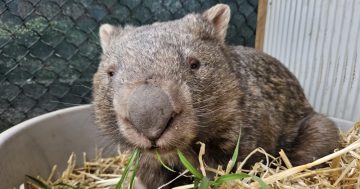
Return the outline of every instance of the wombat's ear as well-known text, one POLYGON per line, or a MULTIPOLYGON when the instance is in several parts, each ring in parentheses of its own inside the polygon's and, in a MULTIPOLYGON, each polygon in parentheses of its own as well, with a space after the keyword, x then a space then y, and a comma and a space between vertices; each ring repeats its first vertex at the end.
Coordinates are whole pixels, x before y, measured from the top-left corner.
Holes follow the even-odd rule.
POLYGON ((111 36, 118 28, 109 24, 102 24, 99 29, 100 43, 103 50, 104 53, 107 49, 108 49, 110 41, 111 36))
POLYGON ((205 19, 209 21, 214 26, 215 30, 215 34, 218 39, 222 42, 224 42, 226 36, 226 32, 228 27, 228 25, 230 18, 230 9, 228 5, 224 4, 217 4, 204 12, 202 15, 205 19))

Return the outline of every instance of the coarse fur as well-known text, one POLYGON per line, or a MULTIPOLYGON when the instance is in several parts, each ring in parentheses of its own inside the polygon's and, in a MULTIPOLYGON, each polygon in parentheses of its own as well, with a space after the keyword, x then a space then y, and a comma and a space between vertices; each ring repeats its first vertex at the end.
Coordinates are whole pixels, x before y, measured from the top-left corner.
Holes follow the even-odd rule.
MULTIPOLYGON (((206 144, 205 163, 211 166, 226 165, 232 155, 241 129, 240 150, 238 160, 244 159, 246 155, 257 147, 261 147, 275 156, 283 148, 294 165, 306 163, 330 153, 338 146, 338 131, 335 126, 328 118, 315 112, 307 100, 299 83, 292 73, 275 58, 254 49, 238 46, 228 46, 224 41, 231 11, 227 5, 219 4, 201 14, 190 14, 181 19, 137 27, 117 27, 106 24, 100 27, 100 40, 103 50, 101 61, 93 82, 93 93, 97 125, 124 147, 141 149, 141 157, 138 178, 148 189, 156 188, 177 176, 162 167, 156 158, 153 147, 155 143, 145 136, 143 130, 135 129, 129 117, 129 99, 135 89, 145 85, 158 87, 168 95, 175 117, 156 142, 156 146, 164 162, 177 171, 184 171, 183 167, 177 158, 176 149, 180 149, 196 166, 199 146, 196 142, 200 141, 206 144), (192 69, 191 64, 195 60, 200 62, 200 68, 192 69)), ((191 182, 190 178, 184 178, 167 186, 167 188, 177 185, 191 182)), ((248 166, 261 159, 261 155, 258 154, 248 161, 248 166)))

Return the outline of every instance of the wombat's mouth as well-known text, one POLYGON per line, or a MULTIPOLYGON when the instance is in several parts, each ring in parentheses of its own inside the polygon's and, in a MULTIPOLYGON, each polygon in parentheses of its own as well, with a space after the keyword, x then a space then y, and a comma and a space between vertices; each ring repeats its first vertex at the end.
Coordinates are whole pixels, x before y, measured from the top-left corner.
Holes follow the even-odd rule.
MULTIPOLYGON (((173 122, 175 116, 171 116, 171 117, 168 122, 164 130, 160 135, 160 138, 166 130, 170 127, 173 122)), ((160 148, 157 143, 156 141, 152 140, 151 141, 151 146, 150 150, 156 150, 160 149, 160 148)))
POLYGON ((179 121, 177 117, 178 116, 174 116, 169 119, 169 120, 164 130, 161 134, 157 139, 153 139, 151 140, 135 127, 126 119, 119 118, 119 123, 121 132, 133 147, 138 148, 143 151, 154 153, 157 151, 161 153, 168 153, 172 151, 175 151, 177 147, 176 142, 175 140, 174 142, 174 136, 176 135, 177 125, 179 121))

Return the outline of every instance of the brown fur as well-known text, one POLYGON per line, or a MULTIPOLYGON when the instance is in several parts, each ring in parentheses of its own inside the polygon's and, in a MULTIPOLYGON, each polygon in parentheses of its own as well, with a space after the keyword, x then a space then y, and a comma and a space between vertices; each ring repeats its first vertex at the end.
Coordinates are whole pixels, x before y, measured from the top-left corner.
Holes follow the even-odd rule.
MULTIPOLYGON (((308 162, 332 152, 338 145, 338 131, 329 119, 315 112, 308 102, 298 81, 279 61, 272 57, 256 50, 239 46, 227 46, 224 42, 230 11, 227 5, 218 5, 202 14, 190 14, 178 20, 137 27, 117 27, 105 25, 100 28, 100 34, 103 53, 100 66, 94 77, 94 100, 97 125, 114 139, 130 149, 136 147, 142 149, 138 178, 149 189, 158 187, 177 176, 162 167, 156 159, 149 140, 133 127, 128 120, 127 100, 133 90, 140 85, 151 84, 159 87, 169 95, 176 116, 170 127, 166 129, 157 142, 162 158, 173 169, 180 171, 184 169, 179 162, 176 153, 176 148, 180 149, 193 163, 197 164, 198 141, 204 142, 206 146, 205 162, 210 166, 225 165, 232 155, 240 129, 242 133, 238 160, 242 160, 248 153, 258 147, 262 147, 268 152, 275 155, 283 148, 287 153, 295 166, 308 162), (200 60, 201 66, 197 71, 189 68, 189 58, 200 60)), ((179 180, 177 184, 191 182, 186 178, 179 180)), ((260 156, 252 159, 248 165, 259 160, 260 156)))

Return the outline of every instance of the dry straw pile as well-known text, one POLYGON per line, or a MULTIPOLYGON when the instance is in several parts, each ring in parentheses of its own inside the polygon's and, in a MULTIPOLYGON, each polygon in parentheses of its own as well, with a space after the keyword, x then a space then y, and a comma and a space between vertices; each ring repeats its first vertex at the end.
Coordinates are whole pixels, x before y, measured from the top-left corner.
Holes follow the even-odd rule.
MULTIPOLYGON (((250 174, 259 176, 270 188, 282 188, 286 189, 299 188, 360 188, 360 122, 356 122, 350 132, 341 134, 344 148, 311 163, 300 166, 293 167, 284 152, 280 152, 280 157, 274 157, 267 153, 261 149, 254 150, 248 157, 256 153, 260 153, 264 154, 264 160, 254 165, 252 170, 244 170, 240 168, 246 163, 246 159, 238 164, 237 172, 245 172, 250 174), (319 165, 324 163, 329 166, 321 168, 315 168, 319 165)), ((36 178, 52 188, 60 188, 65 186, 77 186, 73 188, 113 188, 117 183, 128 160, 128 155, 121 154, 118 156, 110 158, 104 158, 98 157, 93 161, 85 161, 84 165, 78 168, 75 167, 75 156, 73 153, 68 161, 68 166, 59 179, 53 179, 56 169, 55 165, 52 172, 48 179, 36 178)), ((248 179, 244 179, 226 183, 221 186, 220 189, 249 188, 259 188, 258 182, 248 179)), ((216 169, 208 167, 201 161, 201 171, 206 172, 203 170, 214 172, 219 176, 229 173, 220 167, 216 169)), ((28 188, 39 188, 32 180, 25 183, 28 188)), ((192 188, 192 185, 175 187, 178 189, 192 188)), ((86 160, 86 154, 83 159, 86 160)))
MULTIPOLYGON (((263 180, 266 183, 272 188, 282 188, 286 189, 299 188, 342 188, 347 189, 360 188, 360 122, 357 122, 348 133, 342 133, 342 143, 344 148, 311 163, 295 167, 292 166, 284 152, 280 152, 280 157, 275 158, 260 149, 257 150, 266 156, 266 161, 257 163, 250 172, 250 174, 258 174, 263 180), (319 165, 325 163, 328 165, 323 168, 315 168, 319 165), (287 166, 282 166, 284 164, 287 166)), ((227 186, 223 186, 223 188, 254 188, 258 187, 258 183, 242 180, 244 181, 233 183, 228 183, 227 186)))

